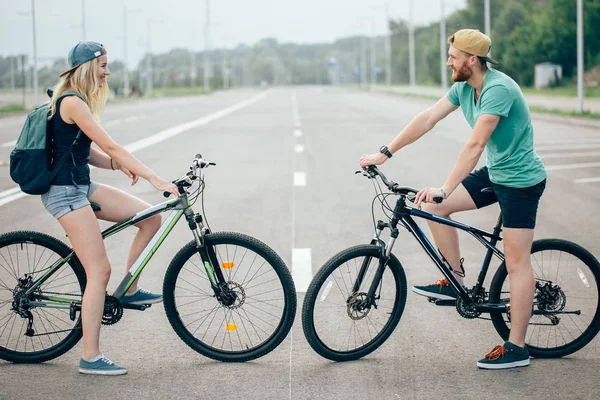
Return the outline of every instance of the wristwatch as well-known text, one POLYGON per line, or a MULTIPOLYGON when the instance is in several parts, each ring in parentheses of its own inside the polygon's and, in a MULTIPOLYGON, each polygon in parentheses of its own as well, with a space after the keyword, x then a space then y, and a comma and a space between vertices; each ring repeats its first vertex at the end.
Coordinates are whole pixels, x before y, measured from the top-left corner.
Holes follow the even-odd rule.
POLYGON ((392 153, 389 151, 387 146, 385 145, 380 148, 380 152, 388 157, 388 159, 392 157, 392 153))

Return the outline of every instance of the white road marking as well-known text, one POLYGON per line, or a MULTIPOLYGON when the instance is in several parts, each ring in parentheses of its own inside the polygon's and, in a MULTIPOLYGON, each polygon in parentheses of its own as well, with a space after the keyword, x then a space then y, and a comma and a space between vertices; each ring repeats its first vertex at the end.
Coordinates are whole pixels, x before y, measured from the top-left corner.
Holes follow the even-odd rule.
POLYGON ((292 248, 292 275, 297 292, 306 292, 307 289, 312 279, 312 263, 311 248, 292 248))
POLYGON ((296 144, 294 148, 296 153, 303 153, 304 151, 304 145, 300 144, 296 144))
POLYGON ((600 167, 600 162, 596 162, 594 163, 576 163, 572 164, 556 165, 546 166, 546 170, 551 171, 563 170, 576 169, 592 168, 596 168, 600 167))
MULTIPOLYGON (((231 106, 198 119, 177 125, 157 133, 153 135, 125 146, 126 149, 131 153, 141 150, 161 142, 185 132, 189 130, 206 124, 213 121, 224 117, 236 111, 248 106, 261 100, 266 96, 267 92, 266 91, 231 106)), ((27 195, 19 190, 19 186, 0 192, 0 206, 2 206, 27 195)))
POLYGON ((117 125, 121 123, 121 120, 114 120, 112 121, 106 122, 104 125, 103 123, 104 127, 108 127, 117 125))
POLYGON ((306 186, 306 174, 303 172, 295 172, 294 175, 294 186, 306 186))
POLYGON ((561 158, 566 158, 587 157, 591 157, 600 156, 600 152, 594 151, 596 152, 574 152, 570 153, 568 152, 546 153, 538 154, 542 159, 561 158))
POLYGON ((575 180, 574 182, 579 184, 584 183, 595 183, 600 182, 600 177, 594 177, 592 178, 584 178, 575 180))
POLYGON ((17 140, 14 140, 14 141, 3 143, 1 146, 4 148, 8 147, 12 147, 16 145, 17 140))
POLYGON ((140 118, 137 116, 130 116, 132 117, 128 117, 124 119, 124 122, 133 122, 138 120, 140 118))
POLYGON ((541 141, 535 141, 536 146, 541 145, 539 146, 551 145, 555 145, 559 144, 564 145, 580 143, 600 143, 600 138, 596 137, 581 137, 577 138, 553 139, 539 140, 541 141))
POLYGON ((561 150, 559 151, 568 150, 576 150, 587 149, 600 148, 600 143, 595 144, 583 144, 561 145, 534 146, 535 152, 550 151, 554 151, 561 150))
POLYGON ((294 129, 294 136, 297 137, 301 137, 302 135, 302 130, 300 129, 294 129))

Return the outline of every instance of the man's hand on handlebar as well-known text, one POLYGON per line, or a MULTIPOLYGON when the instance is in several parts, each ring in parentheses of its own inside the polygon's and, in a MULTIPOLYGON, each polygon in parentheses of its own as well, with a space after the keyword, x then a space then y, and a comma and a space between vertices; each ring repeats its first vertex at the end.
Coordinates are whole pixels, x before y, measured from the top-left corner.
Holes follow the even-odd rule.
POLYGON ((360 158, 359 163, 361 167, 361 168, 365 168, 371 165, 380 165, 384 163, 388 158, 385 154, 381 153, 377 153, 373 154, 367 155, 362 155, 360 158))
POLYGON ((419 191, 416 196, 414 202, 416 207, 420 209, 421 203, 440 203, 446 198, 444 190, 441 188, 426 188, 419 191))

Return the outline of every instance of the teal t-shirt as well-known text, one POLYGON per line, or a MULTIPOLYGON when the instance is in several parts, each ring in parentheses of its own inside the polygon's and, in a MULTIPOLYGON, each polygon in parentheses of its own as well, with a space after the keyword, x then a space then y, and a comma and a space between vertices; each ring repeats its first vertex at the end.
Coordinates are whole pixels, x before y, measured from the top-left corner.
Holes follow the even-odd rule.
POLYGON ((487 69, 482 90, 476 103, 474 99, 475 89, 465 82, 456 82, 447 93, 447 98, 453 104, 461 107, 464 115, 471 127, 474 127, 479 116, 485 114, 499 115, 501 117, 486 146, 487 164, 490 180, 494 183, 510 187, 521 188, 536 185, 545 179, 547 174, 543 163, 534 150, 533 139, 533 130, 528 106, 518 84, 504 73, 493 69, 487 69))

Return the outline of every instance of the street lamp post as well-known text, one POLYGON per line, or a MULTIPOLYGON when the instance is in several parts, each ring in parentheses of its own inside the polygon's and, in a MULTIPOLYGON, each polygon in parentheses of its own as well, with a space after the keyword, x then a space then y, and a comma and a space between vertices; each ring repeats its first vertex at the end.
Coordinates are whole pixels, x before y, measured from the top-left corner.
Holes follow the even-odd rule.
POLYGON ((584 44, 583 13, 583 0, 577 0, 577 75, 578 97, 578 109, 579 113, 583 113, 583 108, 584 104, 583 93, 584 89, 583 85, 584 69, 584 56, 583 52, 584 44))
POLYGON ((153 89, 153 60, 151 44, 151 30, 153 24, 159 24, 163 22, 162 20, 156 21, 148 20, 147 25, 147 36, 148 56, 146 60, 147 64, 146 63, 147 75, 147 80, 146 84, 147 92, 146 96, 151 96, 153 89))
POLYGON ((210 91, 209 73, 210 63, 209 57, 210 45, 210 0, 206 0, 206 11, 205 34, 205 45, 203 58, 204 64, 204 91, 206 92, 210 91))
POLYGON ((86 36, 85 17, 85 0, 81 0, 82 26, 82 40, 85 41, 86 41, 86 36))
POLYGON ((36 32, 35 9, 35 0, 31 0, 31 5, 32 9, 31 13, 32 17, 33 37, 33 43, 34 63, 33 68, 34 82, 33 87, 34 85, 34 96, 35 106, 39 105, 38 104, 38 81, 37 58, 37 51, 36 32))
POLYGON ((415 54, 414 32, 413 9, 413 1, 409 0, 409 71, 410 87, 414 89, 416 79, 415 54))
POLYGON ((447 61, 446 46, 446 27, 445 4, 445 0, 440 0, 441 8, 440 31, 440 46, 441 76, 441 80, 442 88, 445 92, 448 89, 446 59, 447 61))

